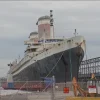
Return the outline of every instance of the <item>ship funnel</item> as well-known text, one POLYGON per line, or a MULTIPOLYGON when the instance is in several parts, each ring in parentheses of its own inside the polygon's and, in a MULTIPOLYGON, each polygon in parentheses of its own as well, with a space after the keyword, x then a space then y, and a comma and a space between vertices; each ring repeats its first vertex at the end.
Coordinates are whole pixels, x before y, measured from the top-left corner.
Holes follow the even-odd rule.
POLYGON ((37 22, 36 24, 38 25, 38 30, 39 40, 41 40, 45 38, 46 39, 53 39, 54 37, 54 32, 53 19, 53 13, 52 15, 53 10, 50 10, 50 14, 51 15, 47 16, 48 15, 40 17, 37 22))

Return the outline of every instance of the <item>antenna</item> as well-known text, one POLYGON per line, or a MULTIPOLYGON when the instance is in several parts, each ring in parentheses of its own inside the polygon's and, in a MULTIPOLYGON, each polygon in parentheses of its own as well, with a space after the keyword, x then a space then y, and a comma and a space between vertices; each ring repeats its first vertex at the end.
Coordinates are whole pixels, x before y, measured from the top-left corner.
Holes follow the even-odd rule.
POLYGON ((15 59, 16 65, 17 63, 17 59, 15 59))
POLYGON ((75 31, 74 35, 77 36, 78 33, 76 32, 76 28, 75 31))
POLYGON ((18 61, 20 62, 20 54, 18 57, 18 61))
POLYGON ((53 16, 53 10, 50 10, 50 30, 51 38, 54 38, 54 28, 53 21, 54 23, 53 16))
POLYGON ((53 13, 52 15, 53 10, 50 10, 50 26, 53 26, 53 13))

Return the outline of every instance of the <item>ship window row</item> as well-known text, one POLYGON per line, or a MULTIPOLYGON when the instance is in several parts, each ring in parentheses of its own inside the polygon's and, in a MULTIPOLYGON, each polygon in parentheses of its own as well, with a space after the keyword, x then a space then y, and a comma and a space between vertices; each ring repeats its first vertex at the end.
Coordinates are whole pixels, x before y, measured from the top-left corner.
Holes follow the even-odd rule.
MULTIPOLYGON (((51 40, 45 40, 46 43, 51 42, 55 42, 64 41, 62 40, 53 39, 51 40)), ((41 41, 37 41, 40 42, 44 42, 44 40, 39 40, 41 41)))
MULTIPOLYGON (((48 53, 48 49, 45 49, 45 51, 44 55, 50 54, 50 50, 48 53)), ((36 56, 38 55, 37 53, 36 56)), ((42 51, 41 53, 43 53, 42 51)))
POLYGON ((67 42, 72 42, 73 40, 74 39, 70 40, 67 40, 67 42))

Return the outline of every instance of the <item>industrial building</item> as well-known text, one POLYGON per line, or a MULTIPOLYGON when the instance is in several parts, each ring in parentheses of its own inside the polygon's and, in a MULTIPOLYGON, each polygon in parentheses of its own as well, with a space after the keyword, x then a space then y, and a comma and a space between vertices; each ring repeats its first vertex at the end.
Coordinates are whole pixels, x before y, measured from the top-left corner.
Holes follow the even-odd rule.
POLYGON ((79 71, 78 80, 81 81, 87 81, 91 78, 91 74, 94 73, 96 77, 97 80, 100 81, 100 57, 96 57, 98 58, 94 58, 82 61, 80 67, 79 66, 79 71))

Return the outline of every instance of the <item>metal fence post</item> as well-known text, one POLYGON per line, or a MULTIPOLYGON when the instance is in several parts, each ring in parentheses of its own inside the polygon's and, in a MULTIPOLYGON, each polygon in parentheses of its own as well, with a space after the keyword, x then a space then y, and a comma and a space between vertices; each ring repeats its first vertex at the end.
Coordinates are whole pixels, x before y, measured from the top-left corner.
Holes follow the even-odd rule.
MULTIPOLYGON (((1 100, 1 88, 0 89, 0 100, 1 100)), ((1 82, 0 80, 0 88, 1 86, 2 88, 1 82)))
POLYGON ((51 90, 51 97, 52 95, 51 100, 55 100, 55 77, 53 75, 52 80, 52 90, 51 88, 52 92, 51 90))

